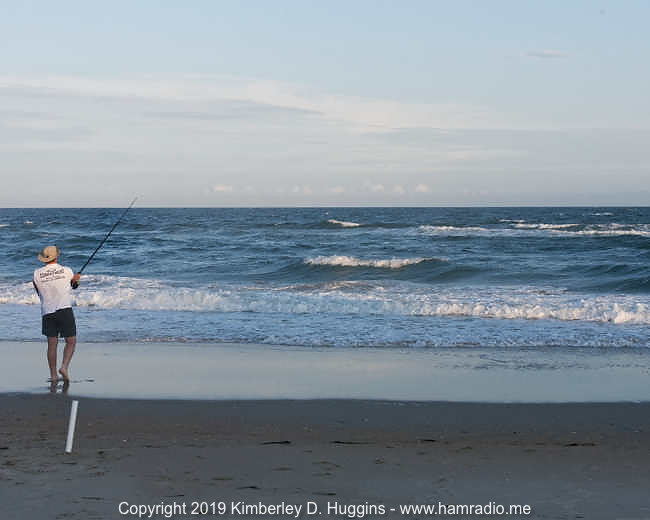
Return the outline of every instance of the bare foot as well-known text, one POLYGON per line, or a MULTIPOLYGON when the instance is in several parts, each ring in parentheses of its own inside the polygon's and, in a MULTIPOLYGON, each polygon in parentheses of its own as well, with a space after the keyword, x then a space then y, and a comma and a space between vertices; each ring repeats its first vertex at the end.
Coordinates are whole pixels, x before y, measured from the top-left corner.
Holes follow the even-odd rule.
POLYGON ((63 378, 63 379, 65 382, 69 382, 70 381, 67 369, 61 367, 58 372, 60 373, 63 378))

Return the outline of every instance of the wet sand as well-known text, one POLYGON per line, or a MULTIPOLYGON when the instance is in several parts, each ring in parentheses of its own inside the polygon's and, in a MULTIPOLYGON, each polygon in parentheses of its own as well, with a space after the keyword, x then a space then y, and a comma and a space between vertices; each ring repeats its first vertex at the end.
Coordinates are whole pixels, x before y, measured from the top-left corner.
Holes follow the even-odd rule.
MULTIPOLYGON (((81 397, 161 399, 318 399, 323 398, 434 401, 529 402, 597 402, 650 401, 650 357, 645 349, 550 348, 546 349, 446 348, 436 349, 316 348, 258 345, 175 343, 86 343, 80 342, 72 362, 70 395, 81 397)), ((10 369, 0 379, 0 392, 45 393, 48 374, 44 342, 0 342, 0 357, 10 369)))
MULTIPOLYGON (((0 500, 4 519, 80 518, 137 518, 119 515, 118 504, 187 504, 187 513, 172 518, 218 517, 189 515, 191 501, 286 504, 318 503, 323 515, 308 516, 303 508, 300 518, 346 518, 345 514, 327 515, 327 505, 383 504, 388 512, 377 518, 428 518, 432 516, 389 512, 403 504, 529 504, 533 514, 516 518, 573 519, 650 519, 650 403, 500 404, 347 400, 242 400, 238 401, 128 400, 79 398, 79 417, 73 454, 63 454, 71 398, 65 395, 0 395, 0 500)), ((283 515, 239 515, 230 511, 220 518, 279 518, 283 515)))

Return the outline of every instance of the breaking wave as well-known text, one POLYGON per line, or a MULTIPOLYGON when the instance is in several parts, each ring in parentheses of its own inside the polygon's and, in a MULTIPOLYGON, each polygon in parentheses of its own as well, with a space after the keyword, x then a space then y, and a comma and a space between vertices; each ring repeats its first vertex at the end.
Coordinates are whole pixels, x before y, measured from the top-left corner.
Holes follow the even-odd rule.
POLYGON ((641 236, 650 237, 650 225, 646 224, 635 225, 635 226, 612 223, 613 224, 601 225, 589 225, 580 230, 555 230, 556 232, 561 233, 575 235, 606 236, 641 236))
POLYGON ((650 224, 643 224, 627 225, 615 223, 605 224, 591 224, 563 223, 559 224, 545 223, 529 223, 518 221, 507 221, 502 219, 501 221, 512 225, 507 227, 456 226, 438 225, 422 225, 417 228, 420 232, 431 235, 452 236, 500 236, 534 236, 539 235, 549 237, 558 236, 607 236, 611 237, 624 236, 639 236, 650 237, 650 224))
MULTIPOLYGON (((607 297, 569 293, 550 288, 542 291, 538 288, 450 288, 434 291, 411 284, 393 283, 364 283, 355 290, 354 285, 336 283, 319 283, 307 288, 256 286, 208 286, 193 288, 169 285, 156 280, 109 276, 87 276, 83 291, 75 293, 76 306, 103 309, 126 309, 158 311, 244 312, 330 315, 334 320, 336 315, 396 316, 444 316, 531 320, 551 320, 610 323, 615 324, 650 325, 650 305, 632 296, 613 296, 607 297)), ((0 287, 0 304, 35 305, 40 303, 30 283, 13 286, 0 287)))
POLYGON ((415 257, 415 258, 370 259, 360 259, 355 257, 334 255, 332 256, 318 256, 313 258, 309 258, 304 261, 307 264, 312 265, 348 267, 371 267, 376 268, 399 269, 407 266, 429 261, 436 260, 442 261, 440 259, 415 257))
POLYGON ((327 221, 329 224, 336 225, 341 227, 348 228, 360 227, 362 225, 359 223, 346 221, 342 221, 334 219, 328 219, 327 221))
POLYGON ((574 224, 570 223, 566 224, 557 224, 535 223, 526 223, 520 222, 515 224, 515 227, 522 229, 540 229, 544 230, 548 229, 552 230, 557 229, 565 229, 573 227, 579 227, 579 224, 574 224))
POLYGON ((466 235, 480 233, 480 234, 489 233, 494 230, 488 228, 477 226, 465 226, 433 225, 422 225, 417 229, 423 232, 431 234, 450 235, 466 235))

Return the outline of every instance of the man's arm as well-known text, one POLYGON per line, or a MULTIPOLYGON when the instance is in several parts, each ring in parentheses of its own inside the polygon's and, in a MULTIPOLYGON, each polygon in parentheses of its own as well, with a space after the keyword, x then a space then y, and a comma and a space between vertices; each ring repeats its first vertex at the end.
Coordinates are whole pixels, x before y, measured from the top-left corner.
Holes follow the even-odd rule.
POLYGON ((80 273, 75 273, 72 278, 70 283, 72 288, 76 290, 79 286, 79 282, 81 275, 80 273))

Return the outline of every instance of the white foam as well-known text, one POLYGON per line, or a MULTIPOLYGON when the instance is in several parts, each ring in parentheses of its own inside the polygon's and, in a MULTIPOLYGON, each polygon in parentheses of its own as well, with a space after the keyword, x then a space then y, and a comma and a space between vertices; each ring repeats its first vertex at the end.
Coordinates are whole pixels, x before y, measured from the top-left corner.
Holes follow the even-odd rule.
POLYGON ((361 259, 349 256, 340 256, 334 255, 332 256, 320 256, 306 259, 304 262, 311 265, 324 265, 350 267, 369 267, 395 269, 399 269, 409 265, 416 264, 434 259, 418 257, 411 258, 373 259, 361 259))
POLYGON ((596 302, 568 303, 559 306, 533 301, 491 302, 423 303, 415 313, 420 315, 441 316, 462 316, 488 318, 535 320, 548 319, 554 319, 564 321, 576 321, 609 322, 616 324, 650 324, 650 313, 646 305, 640 304, 629 306, 596 302))
POLYGON ((591 225, 582 230, 571 231, 563 230, 553 230, 554 232, 575 235, 602 236, 650 236, 650 225, 646 224, 639 224, 632 226, 614 223, 606 225, 591 225))
MULTIPOLYGON (((609 295, 605 297, 585 294, 575 294, 552 288, 542 290, 538 287, 438 288, 410 284, 366 282, 356 290, 348 284, 328 283, 308 287, 228 286, 177 287, 154 280, 111 276, 85 276, 82 288, 75 292, 75 304, 80 307, 92 307, 100 309, 129 309, 147 311, 245 312, 328 315, 407 316, 447 316, 506 319, 580 321, 633 325, 650 325, 650 299, 645 295, 609 295)), ((0 304, 35 305, 40 302, 30 282, 18 285, 0 285, 0 304)))
POLYGON ((487 228, 475 226, 460 227, 456 226, 436 225, 421 225, 418 229, 423 232, 433 234, 462 234, 460 235, 479 233, 489 233, 491 230, 487 228))
POLYGON ((33 221, 29 220, 25 220, 24 223, 25 225, 29 225, 33 224, 33 221))
POLYGON ((36 305, 40 303, 40 300, 34 290, 31 282, 21 284, 12 286, 2 287, 0 285, 0 304, 36 305))
POLYGON ((8 227, 10 225, 8 224, 0 224, 0 228, 8 227))
POLYGON ((582 225, 573 223, 569 224, 525 223, 519 223, 514 226, 519 229, 542 230, 547 230, 553 233, 560 234, 603 236, 623 236, 627 235, 650 236, 650 226, 646 224, 642 224, 628 225, 616 223, 586 225, 584 229, 579 230, 577 229, 571 230, 571 229, 582 225))
POLYGON ((569 223, 565 224, 558 224, 536 223, 518 223, 514 226, 521 229, 533 229, 548 230, 563 229, 580 226, 578 224, 569 223))
POLYGON ((341 221, 334 219, 328 219, 327 222, 331 224, 337 225, 348 228, 349 227, 359 227, 361 224, 354 222, 345 221, 341 221))
POLYGON ((579 227, 583 224, 572 223, 560 224, 512 222, 512 227, 502 228, 488 228, 476 226, 469 226, 465 227, 424 225, 418 227, 418 231, 428 234, 447 236, 489 235, 494 236, 534 236, 542 233, 549 237, 570 235, 581 236, 650 236, 650 224, 640 224, 628 225, 615 223, 587 225, 582 229, 570 229, 579 227))

